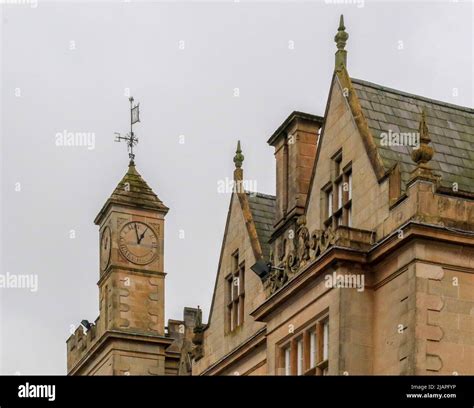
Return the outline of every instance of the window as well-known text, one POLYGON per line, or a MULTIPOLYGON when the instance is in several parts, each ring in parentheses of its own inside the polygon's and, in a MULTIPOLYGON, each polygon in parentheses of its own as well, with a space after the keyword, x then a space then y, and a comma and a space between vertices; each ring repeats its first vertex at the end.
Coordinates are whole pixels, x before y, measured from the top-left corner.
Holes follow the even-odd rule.
POLYGON ((327 319, 323 324, 323 360, 328 360, 329 344, 329 322, 327 319))
POLYGON ((239 263, 239 255, 237 250, 232 256, 232 272, 226 277, 226 296, 227 300, 226 305, 226 331, 231 332, 243 324, 245 311, 244 309, 245 287, 245 263, 239 263))
POLYGON ((329 359, 329 319, 325 317, 297 332, 293 338, 287 341, 284 345, 279 348, 280 352, 280 362, 281 372, 285 375, 325 375, 328 373, 329 359))
POLYGON ((291 374, 291 351, 290 346, 287 346, 284 350, 284 370, 286 376, 292 375, 291 374))
POLYGON ((313 330, 311 330, 309 335, 310 337, 310 365, 309 363, 310 368, 314 368, 316 366, 317 356, 317 349, 316 336, 316 332, 314 328, 313 330))
POLYGON ((297 375, 302 375, 303 373, 303 341, 304 340, 300 339, 297 342, 297 375))
POLYGON ((328 218, 332 216, 333 212, 333 194, 332 190, 329 190, 327 193, 327 212, 328 218))
POLYGON ((333 156, 333 179, 338 177, 340 175, 342 158, 342 150, 341 150, 333 156))
POLYGON ((323 188, 324 195, 321 197, 325 202, 324 223, 327 227, 331 225, 334 229, 339 226, 347 226, 351 227, 353 222, 352 217, 352 163, 347 164, 344 168, 341 168, 342 162, 342 150, 332 157, 331 180, 323 188))
POLYGON ((339 209, 342 207, 343 199, 343 183, 341 179, 337 184, 337 209, 339 209))
POLYGON ((350 167, 345 170, 343 175, 345 195, 344 201, 343 218, 345 219, 345 223, 348 227, 352 227, 352 171, 350 167))
POLYGON ((226 294, 227 302, 226 300, 227 305, 226 314, 226 331, 230 331, 232 330, 234 325, 233 318, 233 298, 232 281, 232 277, 226 279, 226 294))
POLYGON ((348 200, 351 200, 352 198, 352 172, 350 172, 347 174, 348 192, 348 200))
POLYGON ((245 265, 246 264, 242 263, 239 266, 239 271, 237 280, 238 290, 238 321, 237 325, 239 326, 243 324, 244 320, 244 306, 245 284, 245 265))

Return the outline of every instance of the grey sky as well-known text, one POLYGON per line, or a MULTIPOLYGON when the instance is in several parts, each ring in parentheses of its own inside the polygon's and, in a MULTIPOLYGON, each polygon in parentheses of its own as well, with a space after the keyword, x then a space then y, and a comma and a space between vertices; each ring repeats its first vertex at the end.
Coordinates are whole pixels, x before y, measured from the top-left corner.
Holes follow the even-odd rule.
POLYGON ((274 157, 266 140, 293 109, 323 115, 334 63, 335 37, 340 12, 344 13, 348 34, 348 69, 351 76, 406 91, 465 106, 473 106, 472 72, 472 4, 460 2, 363 2, 365 7, 321 2, 235 2, 126 3, 120 2, 40 3, 36 9, 22 4, 3 6, 1 40, 2 99, 1 144, 2 175, 1 274, 38 274, 38 292, 21 289, 1 289, 0 374, 65 374, 66 361, 65 341, 71 327, 84 318, 94 320, 98 313, 98 230, 92 221, 127 169, 126 146, 114 142, 114 132, 128 132, 128 101, 124 91, 127 87, 141 106, 141 123, 135 128, 140 139, 136 152, 137 169, 170 210, 166 218, 165 253, 167 318, 181 318, 183 307, 200 305, 208 315, 230 195, 217 193, 217 181, 232 177, 234 149, 238 138, 243 142, 245 178, 255 180, 260 192, 274 193, 274 157), (56 146, 56 133, 65 132, 94 132, 96 148, 56 146), (76 238, 70 239, 70 230, 75 230, 76 238))

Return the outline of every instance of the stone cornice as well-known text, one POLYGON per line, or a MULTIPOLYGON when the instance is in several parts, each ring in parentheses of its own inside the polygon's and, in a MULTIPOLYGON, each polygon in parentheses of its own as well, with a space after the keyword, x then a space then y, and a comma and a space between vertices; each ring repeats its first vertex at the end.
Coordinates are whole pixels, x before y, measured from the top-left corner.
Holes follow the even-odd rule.
POLYGON ((367 250, 336 246, 331 247, 316 259, 306 265, 291 279, 282 287, 268 298, 259 306, 250 313, 257 321, 265 321, 266 317, 298 292, 304 289, 308 284, 316 279, 330 266, 336 262, 348 262, 361 265, 370 265, 378 262, 398 248, 414 239, 426 239, 441 242, 449 242, 454 244, 474 246, 474 233, 463 231, 441 226, 421 223, 414 221, 409 221, 383 240, 367 250), (399 231, 403 231, 402 238, 399 238, 399 231))
POLYGON ((368 253, 368 262, 371 263, 377 262, 383 258, 387 253, 391 253, 399 247, 405 244, 410 240, 417 238, 429 239, 441 242, 446 242, 464 245, 474 246, 474 232, 463 231, 438 225, 422 223, 414 221, 409 221, 374 246, 368 253), (400 230, 403 234, 403 238, 399 238, 400 230))
POLYGON ((101 275, 99 280, 98 280, 97 284, 100 288, 101 283, 106 280, 108 276, 115 272, 129 272, 134 274, 143 276, 147 276, 151 278, 160 277, 164 278, 167 274, 164 272, 155 271, 151 271, 140 268, 133 268, 122 266, 113 265, 109 265, 102 275, 101 275))
POLYGON ((323 117, 307 113, 297 111, 293 111, 287 118, 278 128, 272 135, 267 142, 270 145, 274 145, 275 142, 283 133, 290 125, 294 120, 304 120, 317 123, 322 126, 324 119, 323 117))
POLYGON ((322 274, 324 270, 333 264, 338 261, 343 261, 353 263, 362 264, 366 264, 366 253, 360 250, 349 248, 345 248, 337 246, 332 246, 327 251, 303 268, 290 280, 282 287, 265 300, 264 302, 250 313, 257 321, 265 321, 264 318, 274 311, 280 305, 296 293, 305 288, 309 282, 313 281, 322 274))

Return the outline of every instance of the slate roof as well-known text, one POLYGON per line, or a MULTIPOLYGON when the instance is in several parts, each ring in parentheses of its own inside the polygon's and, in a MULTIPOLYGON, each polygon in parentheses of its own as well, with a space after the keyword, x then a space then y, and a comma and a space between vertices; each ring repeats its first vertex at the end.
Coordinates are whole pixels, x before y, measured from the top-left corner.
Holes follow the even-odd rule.
POLYGON ((411 158, 412 147, 402 146, 382 146, 381 141, 381 133, 391 131, 395 133, 408 132, 418 132, 422 109, 425 110, 428 129, 435 155, 429 163, 435 174, 441 175, 441 187, 452 189, 452 183, 457 183, 460 191, 474 192, 474 110, 466 107, 457 106, 388 88, 358 79, 350 78, 373 136, 385 168, 389 169, 399 161, 402 180, 402 190, 405 190, 409 176, 415 165, 411 158))
POLYGON ((126 173, 115 189, 110 197, 104 205, 96 218, 95 221, 97 224, 109 205, 114 204, 152 209, 167 212, 168 209, 148 185, 136 169, 135 165, 131 163, 126 173))
POLYGON ((269 259, 270 249, 269 240, 273 231, 273 227, 275 218, 275 196, 259 193, 247 192, 250 210, 251 210, 253 220, 255 224, 264 259, 269 259))

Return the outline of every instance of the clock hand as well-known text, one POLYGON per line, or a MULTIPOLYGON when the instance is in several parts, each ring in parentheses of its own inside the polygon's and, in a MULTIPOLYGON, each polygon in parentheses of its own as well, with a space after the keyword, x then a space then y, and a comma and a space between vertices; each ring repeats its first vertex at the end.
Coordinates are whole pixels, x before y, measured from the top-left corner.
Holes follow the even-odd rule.
POLYGON ((142 239, 143 239, 145 234, 148 229, 148 226, 141 235, 138 241, 138 243, 139 245, 142 239))
POLYGON ((137 241, 137 244, 140 244, 140 239, 138 235, 137 224, 133 224, 135 225, 135 229, 137 241))

